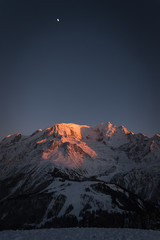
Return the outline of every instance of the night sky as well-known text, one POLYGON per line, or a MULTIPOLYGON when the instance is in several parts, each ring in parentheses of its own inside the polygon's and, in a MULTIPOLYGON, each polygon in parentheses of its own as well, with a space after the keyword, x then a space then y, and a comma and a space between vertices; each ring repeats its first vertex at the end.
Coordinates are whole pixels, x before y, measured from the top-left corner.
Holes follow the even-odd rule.
POLYGON ((133 0, 99 0, 95 1, 83 0, 56 0, 31 0, 0 0, 0 107, 1 111, 0 118, 0 138, 13 133, 20 132, 24 134, 30 134, 38 128, 44 129, 56 123, 69 122, 94 126, 102 122, 109 121, 116 125, 124 125, 127 129, 136 133, 141 132, 150 136, 160 132, 160 0, 149 1, 133 0), (55 21, 60 17, 60 22, 55 21))

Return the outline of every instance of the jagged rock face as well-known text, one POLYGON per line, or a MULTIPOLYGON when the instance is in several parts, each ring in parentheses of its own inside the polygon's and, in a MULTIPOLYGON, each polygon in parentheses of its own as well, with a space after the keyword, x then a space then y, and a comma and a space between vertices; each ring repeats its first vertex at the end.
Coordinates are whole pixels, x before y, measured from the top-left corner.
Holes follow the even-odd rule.
MULTIPOLYGON (((29 136, 23 136, 20 134, 9 135, 0 142, 0 212, 2 212, 0 222, 1 228, 27 227, 60 226, 67 226, 70 217, 72 220, 70 225, 86 225, 90 221, 90 225, 96 226, 96 220, 94 222, 88 220, 87 216, 96 219, 101 226, 110 226, 100 223, 105 215, 109 220, 112 214, 112 221, 115 222, 114 217, 118 214, 127 216, 129 220, 124 217, 122 222, 125 222, 124 226, 134 226, 135 221, 139 222, 139 227, 143 227, 140 222, 141 217, 148 213, 150 208, 145 201, 149 201, 153 204, 160 204, 160 135, 158 134, 150 138, 141 134, 135 134, 129 131, 123 126, 117 127, 108 122, 94 127, 90 127, 85 125, 67 124, 57 124, 50 128, 43 130, 39 129, 29 136), (142 216, 131 220, 130 213, 136 216, 142 216)), ((156 211, 153 206, 152 212, 156 211)), ((118 226, 113 224, 111 226, 118 226)))

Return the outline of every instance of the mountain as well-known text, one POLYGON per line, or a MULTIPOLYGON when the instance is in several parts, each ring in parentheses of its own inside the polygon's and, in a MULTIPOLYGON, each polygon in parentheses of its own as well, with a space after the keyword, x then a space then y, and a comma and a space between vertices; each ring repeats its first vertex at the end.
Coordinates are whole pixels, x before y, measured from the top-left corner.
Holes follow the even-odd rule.
POLYGON ((49 128, 43 130, 39 129, 29 136, 24 136, 19 133, 7 136, 0 143, 0 229, 19 228, 30 228, 72 226, 129 227, 146 228, 160 228, 160 186, 160 133, 150 138, 142 134, 135 134, 129 131, 123 126, 116 126, 108 122, 94 127, 84 125, 70 124, 57 124, 49 128))

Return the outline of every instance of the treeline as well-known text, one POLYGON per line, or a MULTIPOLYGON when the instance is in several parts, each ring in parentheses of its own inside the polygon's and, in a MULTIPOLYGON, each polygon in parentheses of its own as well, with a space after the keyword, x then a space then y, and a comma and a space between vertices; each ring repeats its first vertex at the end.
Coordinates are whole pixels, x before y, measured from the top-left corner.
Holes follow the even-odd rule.
POLYGON ((99 210, 97 211, 87 212, 81 217, 83 218, 78 220, 75 216, 71 215, 64 216, 57 218, 55 218, 51 221, 46 223, 43 227, 46 228, 57 227, 55 228, 64 227, 95 227, 116 228, 129 228, 150 229, 160 229, 160 215, 155 213, 151 214, 142 213, 138 215, 137 214, 125 213, 109 213, 106 211, 99 210))

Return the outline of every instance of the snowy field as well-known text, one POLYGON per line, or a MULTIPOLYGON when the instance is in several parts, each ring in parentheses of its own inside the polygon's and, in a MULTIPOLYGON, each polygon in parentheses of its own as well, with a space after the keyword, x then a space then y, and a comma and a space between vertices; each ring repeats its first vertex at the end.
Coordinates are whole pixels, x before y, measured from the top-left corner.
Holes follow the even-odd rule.
POLYGON ((100 228, 60 228, 58 229, 51 229, 29 230, 19 230, 15 231, 9 230, 0 232, 0 240, 147 240, 160 240, 160 231, 147 230, 131 229, 118 229, 114 228, 110 229, 100 228))

